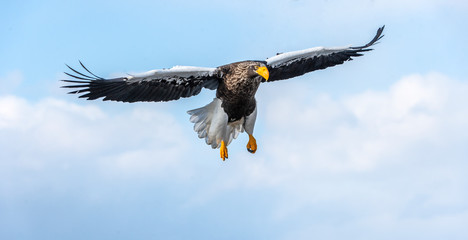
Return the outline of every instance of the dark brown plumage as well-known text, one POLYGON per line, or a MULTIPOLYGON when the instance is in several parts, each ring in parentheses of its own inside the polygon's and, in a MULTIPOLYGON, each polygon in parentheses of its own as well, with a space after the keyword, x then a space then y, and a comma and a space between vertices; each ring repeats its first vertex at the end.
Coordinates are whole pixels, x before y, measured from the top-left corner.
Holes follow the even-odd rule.
POLYGON ((253 61, 244 61, 230 64, 220 67, 220 70, 223 74, 215 96, 223 101, 222 107, 228 115, 229 122, 236 121, 251 114, 254 110, 256 106, 255 94, 263 78, 255 71, 260 67, 266 67, 264 63, 253 61))

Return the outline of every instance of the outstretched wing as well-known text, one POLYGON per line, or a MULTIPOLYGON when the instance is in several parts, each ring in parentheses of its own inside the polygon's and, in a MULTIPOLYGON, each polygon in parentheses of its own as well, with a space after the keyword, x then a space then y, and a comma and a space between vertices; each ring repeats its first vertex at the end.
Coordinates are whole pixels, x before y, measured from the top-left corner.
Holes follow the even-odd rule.
POLYGON ((267 59, 266 62, 270 75, 268 82, 296 77, 312 71, 322 69, 344 63, 346 61, 352 60, 352 57, 362 56, 364 52, 372 50, 370 47, 383 37, 382 33, 385 26, 378 29, 374 38, 366 45, 358 47, 344 47, 330 48, 318 47, 297 51, 282 53, 267 59))
POLYGON ((72 73, 64 73, 73 78, 73 80, 61 80, 70 84, 62 87, 73 89, 69 94, 83 94, 78 97, 90 100, 98 99, 102 97, 104 101, 108 100, 126 102, 135 102, 139 101, 150 102, 154 102, 176 100, 182 97, 189 97, 199 94, 203 87, 213 90, 217 88, 220 79, 216 68, 204 68, 198 67, 178 66, 168 69, 153 70, 143 73, 120 78, 106 79, 100 77, 94 74, 90 71, 80 62, 81 65, 87 73, 80 72, 68 66, 72 73))

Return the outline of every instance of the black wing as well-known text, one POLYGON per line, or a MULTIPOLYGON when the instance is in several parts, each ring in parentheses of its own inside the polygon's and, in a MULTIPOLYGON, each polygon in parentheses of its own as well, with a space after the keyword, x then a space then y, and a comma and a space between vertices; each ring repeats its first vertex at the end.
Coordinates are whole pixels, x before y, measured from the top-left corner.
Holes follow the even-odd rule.
POLYGON ((372 50, 370 47, 383 37, 382 33, 385 26, 378 29, 374 38, 366 45, 358 47, 343 47, 331 48, 317 47, 298 51, 282 53, 267 59, 266 62, 270 75, 268 82, 296 77, 312 71, 322 69, 344 63, 346 61, 352 60, 352 57, 362 56, 364 52, 372 50))
POLYGON ((213 90, 217 88, 220 79, 216 68, 206 68, 178 66, 169 69, 155 70, 133 76, 108 79, 101 78, 90 71, 80 62, 81 65, 87 73, 82 73, 68 66, 72 73, 65 73, 75 80, 61 80, 70 84, 62 87, 76 89, 69 94, 83 94, 78 97, 93 100, 103 97, 104 102, 108 100, 126 102, 135 102, 139 101, 148 102, 154 102, 176 100, 182 97, 189 97, 199 94, 203 87, 213 90))

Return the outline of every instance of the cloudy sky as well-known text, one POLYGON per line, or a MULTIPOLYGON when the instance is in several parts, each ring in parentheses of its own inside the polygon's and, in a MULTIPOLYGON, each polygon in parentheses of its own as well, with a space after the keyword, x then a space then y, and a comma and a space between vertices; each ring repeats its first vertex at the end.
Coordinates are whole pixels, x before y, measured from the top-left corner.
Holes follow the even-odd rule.
POLYGON ((468 69, 468 2, 464 0, 348 0, 200 1, 61 1, 9 1, 2 3, 0 52, 0 239, 467 239, 468 205, 468 69), (65 63, 76 67, 80 59, 99 75, 109 76, 181 65, 212 67, 247 59, 264 59, 277 53, 319 46, 361 45, 371 40, 377 28, 385 24, 385 36, 373 51, 351 62, 291 80, 262 85, 257 94, 259 112, 255 135, 260 148, 254 156, 246 151, 247 135, 242 135, 229 146, 229 160, 221 162, 218 150, 213 150, 197 137, 185 111, 206 105, 214 96, 214 92, 206 90, 196 97, 168 103, 145 103, 127 104, 79 99, 60 88, 60 79, 64 79, 65 63))

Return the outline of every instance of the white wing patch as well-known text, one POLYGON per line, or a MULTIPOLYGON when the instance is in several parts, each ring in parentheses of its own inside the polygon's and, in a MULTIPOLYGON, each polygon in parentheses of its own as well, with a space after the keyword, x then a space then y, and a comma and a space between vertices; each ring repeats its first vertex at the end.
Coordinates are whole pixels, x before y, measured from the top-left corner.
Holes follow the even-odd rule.
POLYGON ((293 51, 279 54, 270 58, 266 59, 267 64, 273 67, 274 67, 285 64, 289 64, 298 60, 306 58, 312 58, 317 56, 328 55, 338 52, 339 52, 351 49, 350 47, 336 47, 332 48, 318 47, 313 47, 315 48, 311 48, 297 51, 293 51))
POLYGON ((196 67, 190 66, 175 66, 169 69, 162 69, 152 70, 142 73, 133 74, 129 74, 130 76, 126 79, 129 81, 149 81, 155 78, 164 78, 168 80, 180 78, 195 77, 203 77, 210 76, 214 74, 217 68, 196 67))

